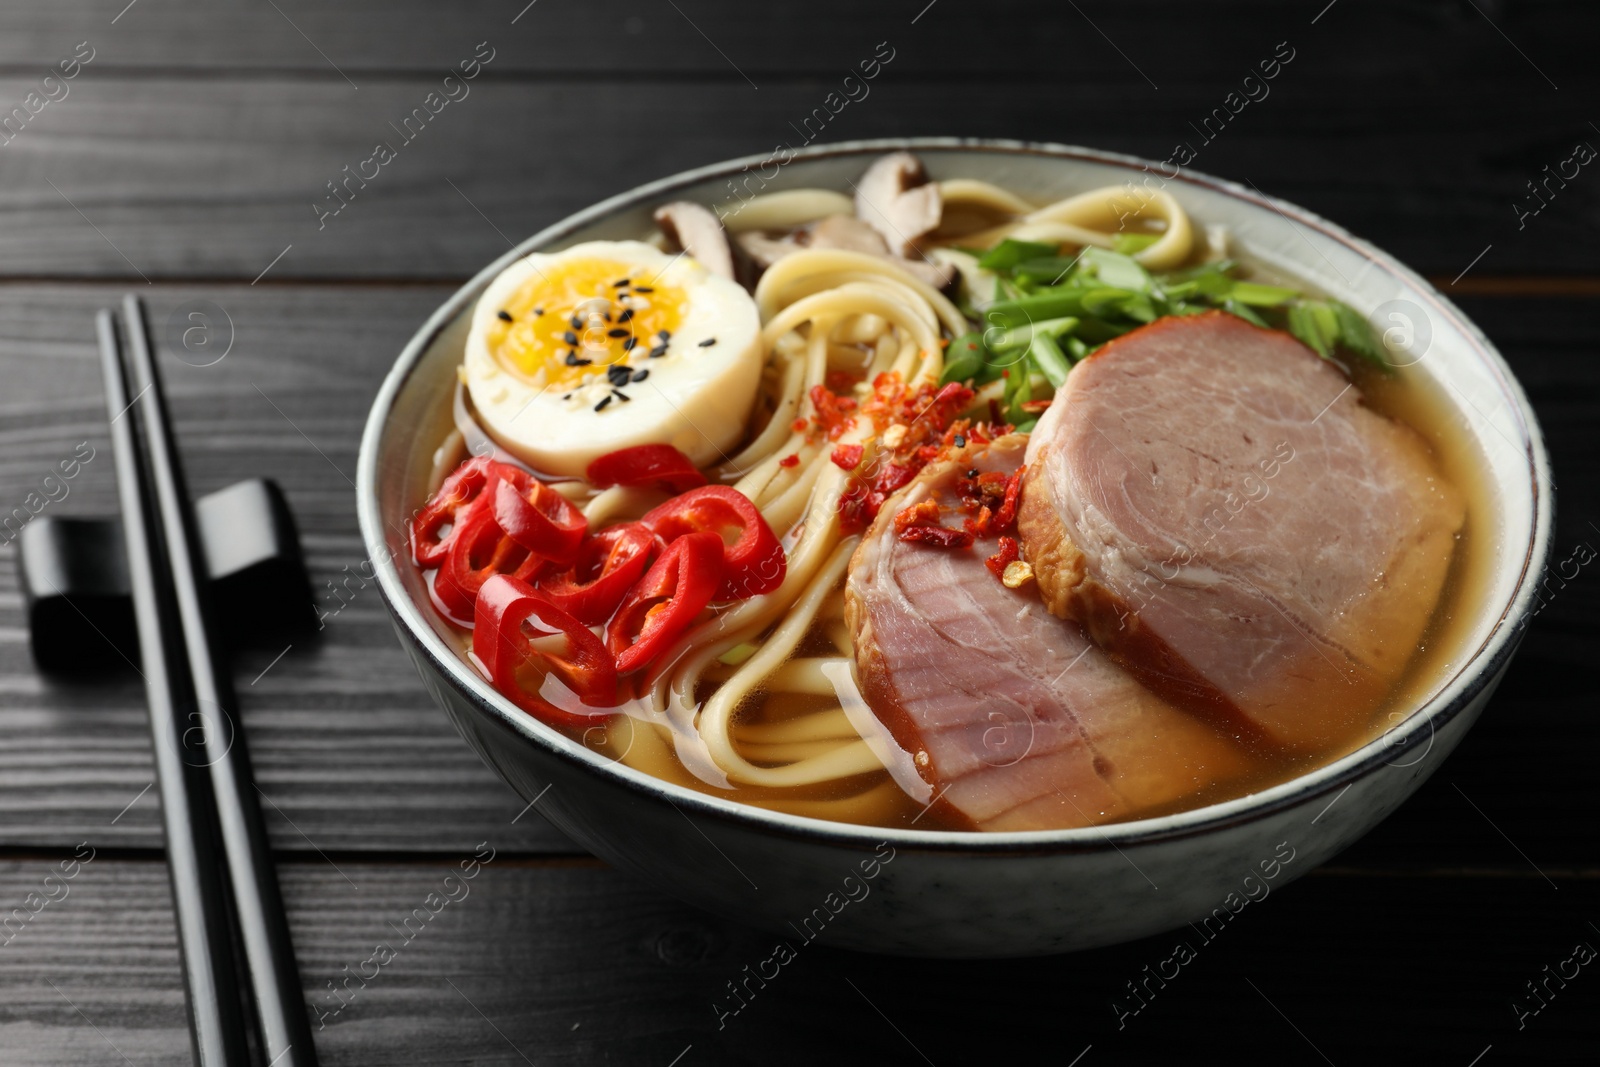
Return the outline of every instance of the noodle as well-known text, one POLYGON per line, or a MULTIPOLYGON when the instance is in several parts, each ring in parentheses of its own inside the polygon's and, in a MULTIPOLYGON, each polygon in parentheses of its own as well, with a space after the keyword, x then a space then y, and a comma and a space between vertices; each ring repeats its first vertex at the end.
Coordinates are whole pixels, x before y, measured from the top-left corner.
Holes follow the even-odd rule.
POLYGON ((1159 224, 1161 236, 1155 243, 1133 254, 1135 260, 1150 270, 1171 270, 1181 265, 1189 256, 1194 244, 1194 232, 1188 216, 1169 192, 1141 192, 1111 185, 1070 197, 1030 212, 1007 224, 963 238, 963 243, 977 247, 988 247, 1004 238, 1111 247, 1117 234, 1127 231, 1127 220, 1132 219, 1159 224))
POLYGON ((818 189, 797 189, 761 195, 744 202, 735 210, 723 216, 722 221, 728 231, 734 233, 756 230, 776 230, 793 228, 835 214, 851 214, 855 205, 851 198, 835 191, 818 189))
POLYGON ((938 182, 942 200, 946 206, 976 206, 997 212, 1015 215, 1023 215, 1033 210, 1033 206, 1014 193, 988 182, 974 179, 951 179, 938 182))

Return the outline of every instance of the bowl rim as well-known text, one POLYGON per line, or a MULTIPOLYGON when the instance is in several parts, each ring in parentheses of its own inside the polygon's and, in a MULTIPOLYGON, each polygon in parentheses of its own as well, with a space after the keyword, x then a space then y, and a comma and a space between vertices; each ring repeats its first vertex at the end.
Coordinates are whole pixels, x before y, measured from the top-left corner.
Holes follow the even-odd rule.
MULTIPOLYGON (((434 670, 488 717, 576 769, 600 775, 643 798, 747 830, 836 847, 871 848, 883 843, 920 852, 995 854, 1098 852, 1198 836, 1260 820, 1339 790, 1393 762, 1392 750, 1408 751, 1426 730, 1430 750, 1435 732, 1465 710, 1501 672, 1521 641, 1538 577, 1547 564, 1552 545, 1553 493, 1548 457, 1537 419, 1522 389, 1498 351, 1477 326, 1428 281, 1384 251, 1310 211, 1225 179, 1185 168, 1161 181, 1198 187, 1272 211, 1350 249, 1414 288, 1416 295, 1471 343, 1515 415, 1532 485, 1531 536, 1521 559, 1500 568, 1520 567, 1517 582, 1486 637, 1400 726, 1338 759, 1259 792, 1162 816, 1074 829, 992 832, 933 830, 850 824, 769 810, 682 787, 604 757, 522 712, 445 645, 404 587, 387 543, 376 497, 379 449, 394 401, 425 351, 508 264, 624 209, 664 197, 677 189, 771 164, 771 157, 755 154, 688 169, 626 190, 570 215, 533 234, 483 268, 434 311, 403 348, 376 395, 363 432, 358 460, 357 507, 361 536, 376 571, 380 593, 402 633, 434 670)), ((916 137, 868 139, 813 145, 794 150, 789 162, 899 151, 967 151, 1055 158, 1148 172, 1162 164, 1136 156, 1070 145, 991 138, 916 137)))

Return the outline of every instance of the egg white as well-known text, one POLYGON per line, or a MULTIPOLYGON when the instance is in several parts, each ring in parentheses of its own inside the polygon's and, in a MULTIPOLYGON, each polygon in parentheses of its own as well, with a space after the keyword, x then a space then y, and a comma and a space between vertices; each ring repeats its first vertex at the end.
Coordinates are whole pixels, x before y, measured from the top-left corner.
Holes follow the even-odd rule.
POLYGON ((593 459, 617 449, 648 443, 671 444, 701 467, 721 461, 742 436, 760 380, 759 314, 751 297, 736 283, 713 273, 688 255, 673 257, 643 242, 593 241, 555 253, 534 253, 512 264, 494 279, 476 305, 464 354, 463 378, 484 429, 504 448, 542 473, 580 477, 593 459), (525 283, 566 260, 604 259, 639 268, 635 276, 654 285, 678 287, 687 297, 685 314, 661 358, 648 358, 649 340, 630 353, 633 366, 649 369, 648 379, 622 387, 628 401, 613 400, 598 412, 593 406, 610 392, 603 372, 577 390, 549 385, 508 368, 489 350, 488 337, 501 308, 525 283))

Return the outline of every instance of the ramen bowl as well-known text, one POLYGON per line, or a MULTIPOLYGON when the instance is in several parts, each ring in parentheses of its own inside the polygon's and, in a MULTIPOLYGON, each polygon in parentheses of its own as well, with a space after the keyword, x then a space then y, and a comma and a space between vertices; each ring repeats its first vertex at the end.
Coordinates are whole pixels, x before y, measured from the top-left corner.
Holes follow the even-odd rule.
POLYGON ((436 310, 403 351, 375 399, 360 448, 358 498, 361 530, 401 640, 431 694, 482 759, 571 840, 656 888, 712 912, 773 931, 793 946, 809 940, 864 951, 943 957, 994 957, 1065 952, 1132 939, 1190 923, 1224 922, 1240 903, 1295 879, 1356 841, 1420 787, 1480 715, 1518 646, 1550 544, 1552 490, 1542 438, 1525 396, 1491 342, 1443 296, 1392 257, 1304 210, 1223 180, 1134 158, 1067 146, 947 138, 846 143, 802 150, 782 166, 760 156, 728 161, 641 186, 556 223, 489 265, 436 310), (537 721, 497 692, 458 652, 408 554, 407 522, 424 497, 435 448, 451 427, 449 399, 475 301, 500 271, 526 253, 600 239, 632 239, 651 230, 653 208, 677 198, 738 207, 732 197, 807 186, 845 190, 875 156, 900 148, 918 153, 933 176, 986 179, 1041 202, 1107 185, 1166 189, 1203 225, 1223 225, 1252 260, 1307 280, 1392 332, 1395 359, 1431 381, 1476 448, 1495 529, 1476 531, 1485 563, 1474 610, 1460 627, 1460 653, 1384 736, 1291 780, 1242 797, 1165 816, 1071 830, 989 833, 848 825, 766 810, 676 786, 616 762, 537 721))

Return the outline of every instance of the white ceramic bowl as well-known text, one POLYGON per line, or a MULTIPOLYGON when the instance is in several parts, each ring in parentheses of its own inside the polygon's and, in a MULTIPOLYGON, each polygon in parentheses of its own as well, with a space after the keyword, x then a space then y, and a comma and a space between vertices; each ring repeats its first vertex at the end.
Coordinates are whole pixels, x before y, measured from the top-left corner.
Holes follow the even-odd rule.
POLYGON ((850 143, 806 149, 781 168, 758 157, 716 164, 639 187, 560 221, 489 265, 436 311, 403 351, 375 400, 360 447, 358 501, 361 529, 399 633, 429 690, 480 756, 563 832, 601 858, 694 905, 774 931, 797 947, 802 941, 897 954, 970 957, 1053 953, 1118 942, 1194 922, 1225 923, 1228 912, 1313 868, 1353 842, 1403 802, 1440 764, 1480 714, 1516 649, 1550 543, 1552 488, 1542 439, 1526 398, 1492 344, 1447 299, 1392 257, 1308 212, 1232 183, 1187 171, 1166 180, 1155 163, 1080 148, 995 141, 917 139, 850 143), (1164 817, 1079 830, 990 834, 856 827, 766 811, 682 789, 608 760, 532 719, 494 691, 448 644, 405 547, 405 520, 420 502, 432 452, 449 427, 448 396, 474 302, 491 279, 518 256, 588 240, 635 238, 651 230, 651 210, 672 198, 731 205, 734 195, 816 186, 845 190, 876 154, 903 148, 918 153, 934 176, 984 178, 1041 201, 1128 181, 1167 188, 1199 224, 1224 224, 1249 255, 1305 278, 1366 314, 1393 304, 1414 329, 1418 371, 1440 383, 1486 463, 1500 524, 1489 536, 1492 574, 1455 669, 1422 706, 1383 738, 1299 778, 1253 795, 1164 817))

